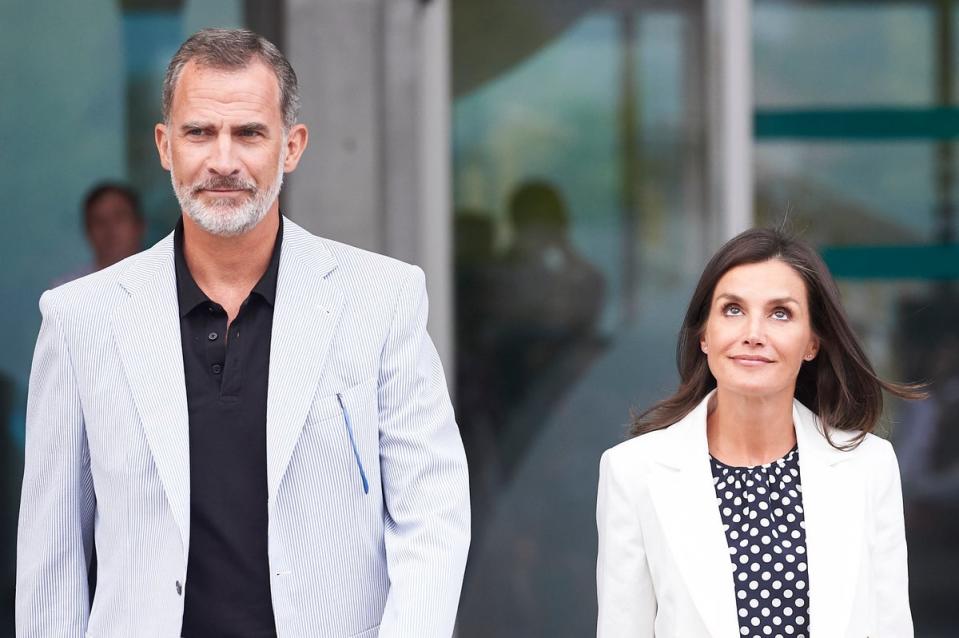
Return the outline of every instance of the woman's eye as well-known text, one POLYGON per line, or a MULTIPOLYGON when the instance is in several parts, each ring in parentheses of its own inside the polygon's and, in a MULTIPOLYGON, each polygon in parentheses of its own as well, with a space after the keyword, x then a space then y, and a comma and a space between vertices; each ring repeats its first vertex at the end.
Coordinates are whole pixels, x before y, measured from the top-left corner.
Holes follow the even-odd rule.
POLYGON ((742 314, 742 310, 738 305, 732 304, 727 304, 723 309, 723 314, 729 316, 738 316, 742 314))
POLYGON ((791 318, 791 313, 787 310, 783 308, 779 308, 774 310, 772 314, 772 318, 779 320, 787 320, 791 318))

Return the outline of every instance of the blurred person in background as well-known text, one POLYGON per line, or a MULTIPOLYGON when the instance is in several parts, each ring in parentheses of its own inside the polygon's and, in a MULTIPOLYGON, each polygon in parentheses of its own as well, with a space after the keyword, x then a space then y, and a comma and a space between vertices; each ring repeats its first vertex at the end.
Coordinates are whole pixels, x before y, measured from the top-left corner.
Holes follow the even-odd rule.
POLYGON ((426 331, 427 303, 423 272, 414 266, 312 235, 280 214, 278 197, 284 174, 295 170, 308 142, 307 126, 297 122, 299 100, 295 72, 275 45, 249 31, 209 29, 190 37, 172 58, 163 83, 162 120, 154 129, 157 150, 183 211, 175 232, 137 256, 44 294, 40 302, 43 319, 31 373, 26 425, 25 463, 17 548, 16 625, 20 638, 74 636, 166 638, 344 636, 356 638, 448 638, 452 634, 470 536, 467 467, 438 355, 426 331), (96 590, 90 604, 88 574, 94 544, 98 558, 96 590))
POLYGON ((470 483, 471 507, 474 524, 472 543, 477 544, 487 512, 492 509, 492 500, 500 480, 500 456, 496 440, 506 412, 497 384, 496 359, 491 355, 495 342, 489 308, 489 300, 493 290, 495 266, 493 214, 488 211, 477 209, 459 209, 454 216, 455 263, 454 268, 456 299, 456 360, 457 390, 456 403, 459 425, 470 468, 470 483))
MULTIPOLYGON (((578 252, 570 237, 568 209, 557 187, 545 180, 530 180, 519 185, 510 197, 509 211, 513 234, 512 243, 499 262, 498 277, 493 286, 496 296, 496 330, 500 356, 506 359, 498 369, 507 371, 506 385, 507 403, 514 403, 525 395, 531 385, 541 383, 543 374, 555 365, 558 359, 592 337, 604 302, 605 283, 599 271, 578 252)), ((562 395, 562 388, 557 388, 556 396, 562 395)))
POLYGON ((108 267, 142 250, 146 226, 139 202, 139 197, 133 189, 123 184, 112 182, 102 182, 91 188, 84 197, 82 218, 85 235, 90 246, 93 258, 92 262, 55 281, 53 285, 56 286, 108 267))
POLYGON ((513 407, 496 424, 504 474, 508 477, 517 469, 548 421, 546 413, 590 367, 605 345, 599 337, 597 327, 605 299, 605 281, 599 270, 580 253, 571 237, 569 209, 557 186, 546 180, 532 179, 520 183, 510 195, 508 206, 513 238, 505 253, 496 260, 488 293, 488 331, 497 374, 492 379, 497 405, 513 407))
POLYGON ((959 340, 954 333, 959 317, 955 294, 949 287, 939 286, 929 294, 910 298, 903 301, 900 334, 900 356, 912 364, 911 377, 929 379, 929 395, 925 400, 904 404, 898 415, 900 423, 893 433, 901 470, 906 517, 911 572, 923 575, 912 583, 911 598, 914 613, 923 628, 954 615, 956 607, 956 570, 959 560, 956 543, 959 538, 959 390, 959 340))
POLYGON ((599 613, 597 634, 602 638, 663 638, 799 636, 914 636, 909 601, 902 495, 896 456, 890 443, 872 434, 882 411, 882 390, 909 400, 924 396, 917 387, 886 382, 876 375, 851 329, 840 304, 838 290, 822 259, 805 243, 774 230, 748 230, 727 243, 708 263, 694 292, 680 333, 677 354, 681 383, 676 393, 640 415, 633 425, 634 438, 607 451, 602 457, 597 512, 599 543, 597 571, 599 613))

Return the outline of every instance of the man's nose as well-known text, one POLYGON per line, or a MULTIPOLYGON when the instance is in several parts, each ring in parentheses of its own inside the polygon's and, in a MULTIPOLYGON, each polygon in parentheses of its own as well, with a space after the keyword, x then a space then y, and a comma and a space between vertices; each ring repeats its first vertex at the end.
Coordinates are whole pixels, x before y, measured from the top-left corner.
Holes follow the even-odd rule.
POLYGON ((208 167, 211 173, 226 176, 236 174, 239 170, 235 151, 236 151, 231 135, 227 132, 223 132, 218 136, 210 157, 208 161, 208 167))

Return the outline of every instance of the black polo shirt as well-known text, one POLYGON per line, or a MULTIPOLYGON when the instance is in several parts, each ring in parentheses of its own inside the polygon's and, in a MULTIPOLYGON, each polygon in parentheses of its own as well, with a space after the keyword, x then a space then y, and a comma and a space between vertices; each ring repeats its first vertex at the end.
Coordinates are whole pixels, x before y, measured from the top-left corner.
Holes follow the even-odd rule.
POLYGON ((194 281, 184 258, 182 219, 175 232, 175 263, 189 423, 191 507, 190 538, 182 635, 186 638, 274 638, 276 634, 271 597, 268 551, 266 424, 270 344, 282 235, 282 217, 271 262, 228 328, 226 310, 208 298, 194 281))

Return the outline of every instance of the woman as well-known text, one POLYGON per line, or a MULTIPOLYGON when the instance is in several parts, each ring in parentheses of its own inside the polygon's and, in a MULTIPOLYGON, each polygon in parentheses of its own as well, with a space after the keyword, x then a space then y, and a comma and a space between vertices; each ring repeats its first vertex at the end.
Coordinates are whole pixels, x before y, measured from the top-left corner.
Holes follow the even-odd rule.
POLYGON ((882 411, 882 389, 902 398, 919 398, 919 388, 880 380, 857 342, 840 305, 838 291, 823 261, 808 245, 774 230, 749 230, 729 241, 709 262, 692 297, 680 334, 677 354, 681 383, 676 393, 638 417, 633 426, 634 438, 607 451, 601 461, 598 506, 599 551, 597 570, 599 605, 598 635, 602 638, 794 637, 911 637, 913 630, 907 594, 906 552, 899 473, 892 446, 872 434, 882 411))

